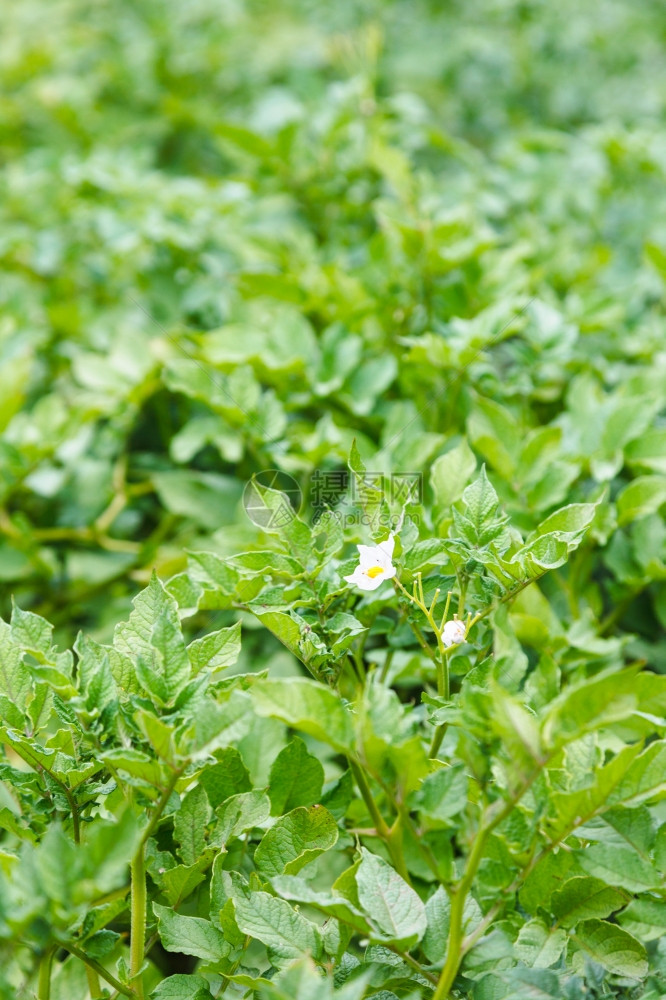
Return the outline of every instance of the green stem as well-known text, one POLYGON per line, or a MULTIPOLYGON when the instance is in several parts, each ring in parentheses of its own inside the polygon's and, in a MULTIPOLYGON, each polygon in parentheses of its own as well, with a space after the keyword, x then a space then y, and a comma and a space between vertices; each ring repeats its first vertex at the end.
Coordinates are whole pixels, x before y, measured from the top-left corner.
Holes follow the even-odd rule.
POLYGON ((401 851, 396 840, 392 835, 390 829, 383 818, 373 797, 372 792, 362 769, 357 762, 349 758, 350 769, 374 823, 378 836, 385 842, 395 869, 407 883, 411 885, 411 880, 401 851))
POLYGON ((369 785, 362 769, 353 759, 349 760, 351 770, 357 785, 367 807, 378 834, 383 839, 387 839, 390 833, 389 828, 382 816, 374 799, 369 785))
POLYGON ((387 650, 384 661, 381 671, 380 678, 381 683, 385 683, 388 675, 394 654, 395 650, 391 648, 387 650))
POLYGON ((130 949, 130 976, 135 985, 135 992, 138 997, 143 1000, 143 985, 140 973, 143 964, 145 939, 147 894, 146 889, 146 877, 144 855, 144 842, 140 847, 130 865, 131 887, 131 926, 130 949))
POLYGON ((37 994, 38 1000, 50 1000, 51 973, 53 961, 56 949, 55 946, 50 946, 43 952, 39 962, 38 985, 38 990, 37 994))
POLYGON ((447 946, 447 956, 432 1000, 446 1000, 456 977, 462 957, 461 950, 463 931, 463 915, 467 894, 470 888, 481 860, 486 843, 493 826, 489 825, 480 830, 469 856, 464 875, 451 900, 450 919, 450 928, 447 946))
POLYGON ((68 952, 80 960, 97 973, 103 980, 111 985, 115 989, 117 993, 134 1000, 137 996, 136 992, 119 981, 98 962, 88 956, 75 945, 67 941, 59 941, 59 945, 66 949, 68 952))
POLYGON ((436 728, 428 754, 431 759, 436 758, 447 730, 447 723, 443 723, 436 727, 436 728))
POLYGON ((449 932, 446 960, 435 991, 432 1000, 446 1000, 457 975, 463 956, 462 948, 463 932, 463 914, 468 893, 472 885, 483 856, 488 838, 494 829, 508 816, 536 778, 541 773, 542 761, 539 766, 527 776, 508 801, 491 816, 486 821, 480 828, 468 857, 464 873, 452 896, 451 902, 449 932))
POLYGON ((143 965, 145 944, 147 895, 146 890, 145 845, 156 828, 176 784, 184 769, 184 765, 172 773, 168 783, 156 805, 150 820, 143 834, 138 848, 130 864, 131 892, 130 976, 135 984, 134 993, 141 1000, 144 996, 142 978, 139 973, 143 965))
POLYGON ((102 990, 99 977, 96 971, 88 965, 85 965, 86 974, 91 1000, 98 1000, 98 998, 102 997, 102 990))

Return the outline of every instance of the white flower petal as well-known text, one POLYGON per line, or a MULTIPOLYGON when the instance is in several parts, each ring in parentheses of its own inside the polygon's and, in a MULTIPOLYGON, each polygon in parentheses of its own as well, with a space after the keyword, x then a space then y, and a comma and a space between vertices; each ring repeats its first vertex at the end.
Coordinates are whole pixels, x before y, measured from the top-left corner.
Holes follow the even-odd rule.
POLYGON ((352 575, 343 578, 348 582, 364 590, 369 591, 377 589, 383 582, 396 576, 396 570, 391 561, 394 545, 394 536, 390 533, 389 538, 375 546, 370 546, 362 544, 357 545, 359 556, 359 563, 352 575))
POLYGON ((374 577, 370 577, 363 572, 360 567, 357 567, 353 575, 343 578, 348 582, 358 587, 362 590, 368 591, 372 591, 378 588, 384 581, 387 578, 385 573, 381 573, 374 577))
POLYGON ((444 626, 442 633, 442 641, 447 647, 464 642, 466 635, 466 627, 464 622, 459 620, 450 620, 444 626))
POLYGON ((385 553, 390 561, 392 560, 395 543, 395 537, 393 533, 390 533, 387 539, 379 543, 377 547, 385 553))

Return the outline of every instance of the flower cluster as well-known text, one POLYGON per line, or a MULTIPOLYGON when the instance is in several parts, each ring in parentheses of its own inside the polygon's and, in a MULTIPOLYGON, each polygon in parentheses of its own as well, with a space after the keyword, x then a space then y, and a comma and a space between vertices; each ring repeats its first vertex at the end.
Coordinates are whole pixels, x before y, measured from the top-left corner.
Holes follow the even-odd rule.
MULTIPOLYGON (((392 532, 386 540, 373 546, 358 544, 359 562, 353 573, 344 577, 345 581, 356 586, 365 591, 374 591, 385 581, 395 577, 397 571, 392 561, 395 544, 395 538, 392 532)), ((444 623, 441 627, 441 641, 445 647, 457 645, 465 641, 467 634, 467 625, 461 620, 455 618, 444 623)))

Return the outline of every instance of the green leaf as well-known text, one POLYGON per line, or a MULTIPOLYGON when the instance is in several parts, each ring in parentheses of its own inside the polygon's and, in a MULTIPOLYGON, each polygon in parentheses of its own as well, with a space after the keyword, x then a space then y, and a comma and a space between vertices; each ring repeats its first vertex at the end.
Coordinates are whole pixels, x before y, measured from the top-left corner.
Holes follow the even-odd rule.
POLYGON ((11 641, 18 646, 40 658, 39 654, 45 654, 50 651, 52 644, 52 638, 53 626, 41 616, 28 611, 22 610, 13 602, 11 620, 11 641))
POLYGON ((221 846, 225 846, 227 841, 264 823, 270 814, 270 803, 268 797, 262 792, 258 790, 242 793, 229 797, 217 808, 216 813, 218 820, 210 839, 212 843, 221 846))
POLYGON ((660 873, 644 858, 639 855, 632 846, 621 845, 609 843, 595 843, 587 846, 585 850, 576 852, 576 858, 580 867, 586 873, 632 892, 640 892, 658 888, 662 881, 660 873))
MULTIPOLYGON (((607 763, 595 771, 593 785, 572 792, 554 791, 550 797, 550 814, 548 818, 548 837, 556 842, 600 812, 621 800, 616 798, 617 790, 626 779, 640 752, 640 744, 623 748, 607 763), (615 797, 615 802, 609 802, 611 796, 615 797)), ((633 782, 629 779, 629 795, 634 793, 633 782)), ((658 779, 663 782, 663 775, 658 779)))
POLYGON ((532 969, 519 966, 484 975, 475 985, 473 996, 474 1000, 562 1000, 564 995, 557 972, 540 969, 532 969))
POLYGON ((361 847, 361 861, 356 873, 356 880, 359 902, 373 924, 379 931, 383 942, 394 944, 400 948, 411 949, 423 936, 427 928, 427 918, 424 905, 416 893, 389 864, 366 849, 361 847))
POLYGON ((649 429, 630 443, 624 452, 628 464, 651 469, 655 472, 666 475, 666 428, 660 427, 649 429))
POLYGON ((164 894, 170 906, 177 908, 205 879, 207 870, 210 866, 216 853, 214 847, 203 851, 196 861, 189 865, 180 865, 157 872, 151 872, 151 876, 164 894))
MULTIPOLYGON (((262 1000, 363 1000, 372 975, 370 970, 361 975, 355 975, 352 980, 338 988, 334 986, 335 980, 333 976, 323 977, 319 969, 311 960, 303 959, 291 964, 279 973, 268 983, 264 981, 260 985, 259 995, 262 1000)), ((374 995, 380 1000, 389 1000, 384 991, 374 995)))
POLYGON ((630 934, 618 926, 602 920, 592 919, 578 925, 575 934, 575 941, 592 959, 613 974, 624 976, 634 979, 641 979, 647 974, 648 964, 645 948, 630 934))
POLYGON ((231 506, 237 502, 242 492, 242 483, 232 477, 209 472, 197 472, 193 470, 170 469, 152 474, 152 481, 161 502, 168 511, 194 521, 211 532, 218 528, 225 522, 225 506, 231 506))
POLYGON ((445 509, 461 497, 464 488, 476 467, 476 459, 464 437, 456 446, 437 458, 431 466, 430 479, 437 508, 445 509))
POLYGON ((627 485, 617 496, 618 524, 623 525, 647 516, 658 511, 661 506, 666 502, 666 476, 640 476, 627 485))
POLYGON ((271 766, 269 778, 268 794, 271 801, 271 815, 280 815, 300 806, 308 806, 320 801, 324 777, 324 770, 319 760, 308 752, 304 742, 299 737, 293 737, 291 741, 282 749, 271 766))
POLYGON ((301 630, 297 621, 285 612, 276 612, 256 613, 257 619, 283 643, 297 659, 301 659, 300 641, 301 637, 301 630))
POLYGON ((487 545, 498 537, 504 529, 506 518, 499 513, 499 502, 497 493, 488 479, 484 465, 481 469, 478 477, 462 493, 463 514, 457 508, 453 508, 454 527, 460 536, 473 546, 478 547, 487 545))
POLYGON ((636 680, 637 668, 632 667, 618 673, 614 670, 580 682, 568 688, 552 702, 542 724, 543 737, 548 746, 557 747, 578 738, 584 734, 630 716, 638 707, 636 680))
POLYGON ((227 747, 242 738, 250 730, 252 723, 251 701, 248 693, 240 690, 232 690, 228 700, 220 704, 207 700, 199 707, 194 721, 187 729, 180 740, 184 752, 194 761, 204 759, 222 747, 227 747))
POLYGON ((554 892, 551 898, 550 909, 560 925, 565 928, 574 927, 578 922, 591 918, 604 918, 624 906, 627 900, 627 895, 598 878, 583 876, 576 876, 567 880, 562 887, 554 892))
POLYGON ((335 845, 338 838, 337 824, 329 812, 321 806, 315 805, 309 808, 299 807, 279 819, 266 833, 255 851, 254 860, 259 871, 268 876, 287 874, 295 874, 310 861, 335 845))
POLYGON ((154 572, 149 586, 134 599, 134 608, 128 622, 116 626, 114 642, 117 649, 136 662, 137 673, 142 684, 150 695, 160 703, 171 703, 189 679, 190 667, 180 625, 175 601, 164 589, 154 572))
POLYGON ((634 936, 639 938, 644 942, 663 939, 666 934, 666 900, 644 897, 632 900, 618 917, 618 921, 622 927, 634 936))
POLYGON ((424 817, 438 821, 446 821, 463 809, 467 802, 467 795, 468 779, 463 766, 441 768, 426 777, 414 797, 414 805, 424 817))
POLYGON ((236 747, 227 747, 221 750, 216 751, 215 755, 217 762, 206 766, 199 776, 199 783, 205 790, 211 806, 214 810, 226 799, 239 793, 249 791, 252 787, 249 773, 236 747))
POLYGON ((475 400, 472 412, 467 422, 468 435, 473 445, 504 478, 510 480, 514 473, 522 442, 522 433, 519 425, 509 410, 494 401, 480 397, 475 400))
POLYGON ((358 906, 342 895, 336 893, 335 888, 330 892, 319 892, 301 877, 289 875, 271 877, 271 883, 276 892, 285 899, 310 905, 324 914, 335 918, 351 926, 361 933, 366 934, 371 932, 370 924, 358 906))
POLYGON ((555 964, 559 959, 567 945, 567 932, 562 928, 550 928, 542 920, 533 919, 522 925, 515 943, 515 953, 518 959, 530 968, 547 968, 555 964))
POLYGON ((175 974, 162 980, 150 994, 150 1000, 214 1000, 207 983, 203 977, 195 975, 175 974))
POLYGON ((109 763, 113 768, 126 773, 137 779, 141 782, 145 782, 157 788, 162 786, 164 778, 163 767, 146 753, 130 748, 124 749, 111 749, 101 754, 101 760, 109 763))
POLYGON ((349 751, 353 743, 353 731, 351 717, 335 693, 323 685, 305 678, 292 678, 275 680, 259 680, 252 688, 252 696, 257 714, 278 718, 294 728, 313 736, 342 753, 349 751))
POLYGON ((548 535, 554 535, 559 541, 572 542, 581 536, 591 524, 594 518, 598 507, 598 503, 580 503, 576 504, 570 504, 554 512, 538 525, 536 532, 537 536, 548 535))
POLYGON ((322 955, 322 941, 318 929, 290 906, 284 899, 277 898, 263 891, 255 891, 246 899, 238 898, 234 900, 235 917, 239 928, 242 932, 262 942, 267 948, 271 961, 278 966, 304 955, 310 955, 317 961, 322 955))
POLYGON ((18 709, 23 713, 27 707, 28 697, 32 687, 31 675, 28 667, 23 661, 21 649, 12 638, 12 628, 5 622, 0 620, 0 690, 11 702, 18 709))
POLYGON ((231 949, 223 934, 210 921, 200 918, 178 914, 168 907, 153 902, 153 910, 158 921, 158 931, 162 945, 166 951, 195 956, 213 965, 219 965, 229 954, 231 949))
POLYGON ((135 718, 142 732, 158 757, 168 762, 173 762, 175 754, 173 742, 174 729, 151 712, 140 708, 135 714, 135 718))
POLYGON ((241 645, 241 625, 239 621, 232 626, 210 633, 202 638, 193 640, 187 647, 187 651, 194 675, 205 669, 219 669, 234 665, 240 653, 241 645))
POLYGON ((205 831, 211 815, 211 811, 205 789, 201 785, 197 785, 182 798, 180 810, 175 814, 174 823, 174 834, 179 846, 178 851, 185 865, 194 865, 204 850, 205 840, 205 831))

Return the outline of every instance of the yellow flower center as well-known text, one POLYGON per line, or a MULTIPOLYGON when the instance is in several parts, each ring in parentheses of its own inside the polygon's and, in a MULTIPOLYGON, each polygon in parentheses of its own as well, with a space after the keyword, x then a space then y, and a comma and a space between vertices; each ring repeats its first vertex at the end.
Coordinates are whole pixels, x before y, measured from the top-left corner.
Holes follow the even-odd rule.
POLYGON ((385 572, 384 571, 384 568, 380 566, 374 566, 366 569, 366 575, 372 579, 373 579, 385 572))

